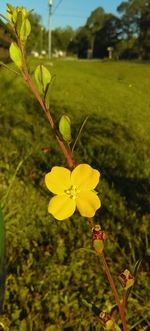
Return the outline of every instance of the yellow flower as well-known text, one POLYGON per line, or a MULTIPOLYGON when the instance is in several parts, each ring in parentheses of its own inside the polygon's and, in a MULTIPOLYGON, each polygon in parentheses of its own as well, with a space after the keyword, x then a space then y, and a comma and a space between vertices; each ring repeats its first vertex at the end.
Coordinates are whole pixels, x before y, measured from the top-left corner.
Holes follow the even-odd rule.
POLYGON ((79 164, 72 172, 66 168, 57 166, 53 167, 51 171, 45 177, 45 182, 47 187, 52 193, 57 194, 50 201, 48 206, 48 210, 55 218, 59 220, 63 220, 73 215, 74 214, 76 207, 82 216, 87 217, 93 217, 96 211, 101 205, 100 200, 97 195, 94 189, 97 185, 99 181, 100 173, 87 164, 79 164))

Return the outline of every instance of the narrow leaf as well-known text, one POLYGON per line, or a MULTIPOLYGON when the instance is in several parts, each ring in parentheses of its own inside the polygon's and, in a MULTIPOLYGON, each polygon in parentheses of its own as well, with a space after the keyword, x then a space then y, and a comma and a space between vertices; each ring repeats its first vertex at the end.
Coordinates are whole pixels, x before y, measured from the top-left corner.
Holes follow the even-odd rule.
MULTIPOLYGON (((143 260, 143 258, 142 258, 140 259, 136 262, 136 263, 134 267, 133 275, 135 278, 137 274, 143 260)), ((126 303, 129 296, 132 289, 132 287, 131 287, 127 290, 126 297, 126 303)))
POLYGON ((4 63, 1 61, 0 62, 0 66, 2 66, 9 70, 10 71, 16 73, 18 75, 20 75, 20 73, 12 69, 4 63))
POLYGON ((88 115, 83 122, 80 128, 74 143, 72 149, 72 154, 74 150, 77 143, 79 139, 83 129, 89 117, 88 115))
POLYGON ((0 15, 3 19, 9 23, 10 23, 9 19, 7 17, 0 13, 0 15))
POLYGON ((142 258, 140 259, 136 262, 136 263, 134 267, 134 273, 133 271, 134 278, 136 276, 140 267, 143 260, 143 258, 142 258))

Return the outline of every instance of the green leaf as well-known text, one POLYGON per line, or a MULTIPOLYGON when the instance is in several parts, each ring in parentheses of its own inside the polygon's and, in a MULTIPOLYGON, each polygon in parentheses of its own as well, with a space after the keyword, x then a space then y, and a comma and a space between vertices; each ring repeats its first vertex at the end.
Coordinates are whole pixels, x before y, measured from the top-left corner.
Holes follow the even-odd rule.
POLYGON ((20 37, 20 32, 23 21, 23 17, 24 19, 23 14, 20 10, 17 15, 16 28, 18 34, 20 37))
POLYGON ((59 130, 64 140, 68 143, 70 143, 72 139, 71 136, 71 123, 70 119, 67 115, 63 115, 60 120, 59 123, 59 130))
POLYGON ((44 101, 45 101, 46 108, 49 109, 50 105, 50 98, 51 88, 51 84, 50 82, 47 86, 45 93, 44 101))
POLYGON ((18 12, 17 8, 13 8, 12 16, 12 20, 14 24, 16 23, 17 19, 18 12))
POLYGON ((23 37, 24 39, 25 41, 28 37, 31 31, 31 26, 30 22, 28 18, 26 18, 22 27, 20 34, 20 39, 22 40, 23 37))
POLYGON ((26 16, 24 15, 23 11, 20 10, 18 13, 16 22, 16 26, 17 32, 19 36, 21 41, 24 42, 26 41, 31 31, 31 26, 30 22, 26 16))
POLYGON ((21 51, 18 46, 15 42, 12 42, 10 46, 9 52, 10 54, 10 56, 12 60, 16 65, 18 67, 21 69, 22 67, 22 56, 21 51))
POLYGON ((38 88, 41 93, 44 93, 46 91, 47 85, 51 82, 51 78, 52 78, 50 73, 46 67, 42 65, 38 65, 35 71, 35 78, 37 85, 38 88))
POLYGON ((0 315, 2 312, 3 302, 4 298, 5 284, 5 232, 4 223, 3 214, 1 208, 0 209, 0 315))

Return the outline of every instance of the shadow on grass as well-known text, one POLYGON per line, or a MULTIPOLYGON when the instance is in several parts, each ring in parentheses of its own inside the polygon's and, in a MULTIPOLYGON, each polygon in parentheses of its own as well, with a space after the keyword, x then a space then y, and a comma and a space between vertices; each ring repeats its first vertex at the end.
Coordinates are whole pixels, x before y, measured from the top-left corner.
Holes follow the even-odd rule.
POLYGON ((150 183, 148 175, 149 171, 147 166, 150 162, 150 155, 147 141, 141 140, 135 136, 124 126, 112 120, 108 120, 108 118, 100 118, 98 115, 89 119, 86 124, 86 128, 82 134, 79 146, 79 153, 85 157, 85 161, 90 162, 96 168, 101 170, 102 177, 106 179, 109 184, 110 188, 112 187, 124 197, 129 208, 134 209, 141 214, 150 213, 148 193, 150 189, 150 183))

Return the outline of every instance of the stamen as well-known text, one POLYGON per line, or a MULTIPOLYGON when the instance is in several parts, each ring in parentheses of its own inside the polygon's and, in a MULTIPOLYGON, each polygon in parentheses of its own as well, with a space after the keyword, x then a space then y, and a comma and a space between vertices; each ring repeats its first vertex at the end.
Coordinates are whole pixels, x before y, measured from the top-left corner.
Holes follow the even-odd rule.
POLYGON ((78 193, 80 192, 75 185, 70 185, 72 186, 68 189, 64 191, 67 195, 69 195, 70 198, 74 200, 76 199, 78 193))

